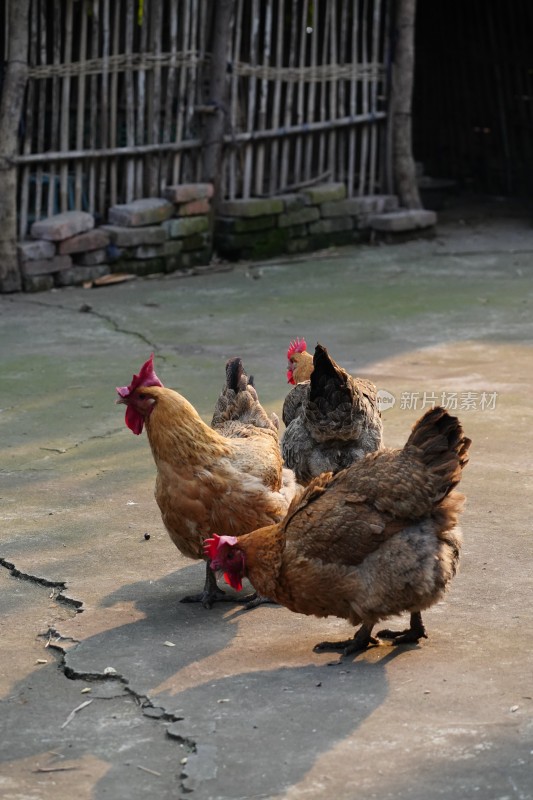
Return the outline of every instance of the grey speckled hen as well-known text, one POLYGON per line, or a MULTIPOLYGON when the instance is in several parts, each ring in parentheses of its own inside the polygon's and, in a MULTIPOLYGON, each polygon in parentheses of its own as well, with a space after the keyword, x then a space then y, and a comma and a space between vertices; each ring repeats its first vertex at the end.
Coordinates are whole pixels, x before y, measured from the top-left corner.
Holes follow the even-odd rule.
POLYGON ((347 467, 366 454, 378 450, 382 445, 382 422, 377 403, 377 391, 375 385, 369 380, 352 377, 331 358, 326 348, 317 343, 313 359, 314 366, 309 383, 299 384, 292 392, 298 391, 300 406, 297 414, 287 426, 282 439, 282 454, 286 465, 293 470, 299 483, 306 485, 313 478, 328 470, 334 473, 347 467))

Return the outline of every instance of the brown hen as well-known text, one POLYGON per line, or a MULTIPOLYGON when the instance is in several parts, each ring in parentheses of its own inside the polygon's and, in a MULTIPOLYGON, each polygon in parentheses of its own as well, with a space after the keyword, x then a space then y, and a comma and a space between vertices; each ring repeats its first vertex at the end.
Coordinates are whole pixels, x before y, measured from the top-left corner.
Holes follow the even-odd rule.
POLYGON ((332 615, 349 620, 355 626, 361 624, 353 639, 337 643, 323 642, 315 650, 341 650, 345 655, 366 648, 372 640, 372 629, 379 620, 407 611, 412 615, 409 629, 400 632, 384 631, 379 635, 391 637, 395 644, 415 642, 426 635, 420 613, 441 599, 457 568, 462 536, 456 524, 465 498, 454 490, 467 463, 470 440, 465 437, 459 421, 439 406, 428 412, 416 423, 404 448, 400 450, 383 450, 367 455, 337 475, 325 474, 313 480, 301 497, 293 502, 286 517, 281 523, 262 528, 239 538, 215 536, 205 544, 212 568, 224 570, 226 581, 237 590, 241 588, 243 576, 247 576, 257 591, 266 594, 295 612, 322 617, 332 615))

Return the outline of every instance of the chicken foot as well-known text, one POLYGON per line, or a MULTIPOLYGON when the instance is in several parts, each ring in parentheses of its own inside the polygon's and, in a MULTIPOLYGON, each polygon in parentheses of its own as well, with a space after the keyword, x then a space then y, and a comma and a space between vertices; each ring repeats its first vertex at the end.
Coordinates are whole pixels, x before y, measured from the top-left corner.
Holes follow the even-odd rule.
POLYGON ((352 639, 336 642, 325 641, 318 644, 313 648, 313 652, 340 652, 344 655, 349 655, 356 652, 365 650, 369 644, 379 644, 378 640, 370 635, 374 625, 368 625, 362 624, 352 639))
POLYGON ((245 605, 245 609, 248 610, 252 609, 264 604, 273 604, 278 605, 275 601, 255 591, 254 593, 243 598, 243 601, 245 605))
POLYGON ((211 562, 208 560, 206 564, 206 578, 204 588, 200 593, 193 595, 187 595, 180 600, 181 603, 194 603, 198 602, 202 604, 204 608, 208 609, 212 608, 213 604, 218 601, 229 602, 235 602, 235 598, 228 596, 225 591, 218 587, 215 574, 210 566, 211 562))
POLYGON ((417 643, 420 638, 428 638, 424 625, 422 621, 421 612, 412 612, 410 618, 410 627, 401 631, 394 631, 386 629, 379 631, 378 636, 382 638, 391 639, 394 645, 417 643))

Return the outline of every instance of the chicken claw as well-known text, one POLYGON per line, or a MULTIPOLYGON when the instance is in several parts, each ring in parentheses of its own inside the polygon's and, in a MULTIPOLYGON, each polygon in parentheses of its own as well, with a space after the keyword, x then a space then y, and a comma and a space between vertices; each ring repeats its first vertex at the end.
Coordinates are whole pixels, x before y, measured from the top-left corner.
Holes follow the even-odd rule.
POLYGON ((199 593, 194 595, 187 595, 180 600, 181 603, 201 603, 204 608, 211 609, 215 602, 229 602, 234 601, 234 598, 227 595, 226 592, 219 588, 216 581, 216 576, 210 567, 210 563, 208 560, 206 571, 206 578, 203 590, 199 593))
POLYGON ((394 631, 387 629, 378 632, 378 636, 382 638, 391 639, 393 645, 409 644, 418 642, 420 638, 428 638, 422 619, 420 612, 412 612, 410 620, 410 627, 401 631, 394 631))
POLYGON ((277 602, 267 597, 262 595, 255 591, 254 593, 243 598, 243 602, 245 605, 245 609, 248 610, 252 609, 264 604, 271 604, 278 605, 277 602))
POLYGON ((353 638, 338 642, 330 642, 326 641, 318 644, 313 648, 313 652, 340 652, 346 656, 366 649, 369 644, 379 645, 378 640, 371 636, 372 626, 367 626, 363 624, 356 633, 353 638))

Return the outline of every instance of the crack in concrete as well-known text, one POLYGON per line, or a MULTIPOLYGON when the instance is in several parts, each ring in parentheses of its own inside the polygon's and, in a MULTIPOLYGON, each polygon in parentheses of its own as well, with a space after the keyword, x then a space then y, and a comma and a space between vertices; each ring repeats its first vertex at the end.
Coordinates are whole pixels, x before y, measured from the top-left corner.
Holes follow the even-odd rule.
MULTIPOLYGON (((47 647, 58 652, 60 656, 58 666, 67 679, 97 683, 101 685, 115 683, 120 684, 126 694, 130 696, 139 707, 143 715, 166 726, 166 735, 178 744, 186 748, 189 753, 197 753, 197 746, 195 741, 173 729, 175 723, 182 721, 184 717, 167 711, 162 706, 155 706, 149 696, 138 693, 129 686, 129 679, 117 672, 86 672, 75 669, 67 664, 68 651, 60 644, 67 641, 74 642, 76 646, 80 641, 70 637, 63 637, 56 628, 50 627, 45 633, 39 634, 39 638, 47 638, 47 647), (156 709, 158 713, 150 713, 150 709, 156 709)), ((77 613, 82 613, 83 602, 68 597, 62 593, 66 590, 66 583, 24 573, 13 564, 0 556, 0 566, 8 570, 13 577, 20 580, 32 582, 41 586, 58 590, 57 594, 52 593, 54 601, 74 607, 77 613)), ((182 773, 180 787, 183 792, 191 791, 184 785, 186 774, 182 773)))
POLYGON ((58 589, 58 594, 53 597, 57 602, 65 604, 75 608, 77 613, 82 613, 83 609, 83 602, 67 596, 64 593, 67 587, 65 581, 53 581, 49 579, 21 572, 14 564, 9 562, 4 558, 0 557, 0 565, 9 571, 13 577, 47 587, 51 588, 58 589))
POLYGON ((62 304, 53 304, 35 299, 24 299, 29 304, 48 308, 61 310, 73 314, 86 313, 91 314, 102 320, 112 327, 115 332, 122 333, 129 336, 134 336, 147 345, 156 352, 157 348, 155 344, 150 341, 147 337, 137 331, 121 328, 117 322, 110 316, 102 312, 95 311, 89 303, 83 304, 81 308, 75 309, 69 307, 62 304))

